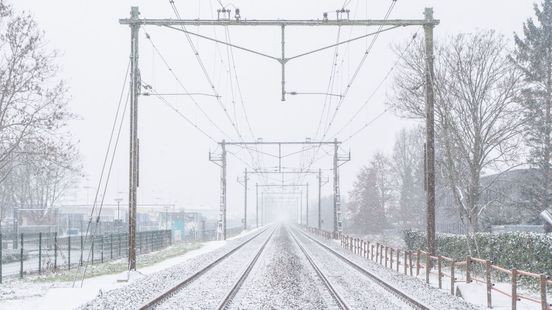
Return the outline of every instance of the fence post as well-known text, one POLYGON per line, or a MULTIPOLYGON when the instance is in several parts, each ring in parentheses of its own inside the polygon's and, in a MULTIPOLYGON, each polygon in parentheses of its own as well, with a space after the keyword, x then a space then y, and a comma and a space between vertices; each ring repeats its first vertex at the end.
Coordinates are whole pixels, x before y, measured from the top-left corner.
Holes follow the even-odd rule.
POLYGON ((141 255, 143 251, 142 250, 142 242, 143 234, 140 232, 138 232, 139 246, 139 252, 141 255))
POLYGON ((420 257, 421 251, 419 250, 417 250, 416 259, 416 276, 419 276, 420 270, 420 257))
POLYGON ((39 232, 39 245, 38 266, 38 270, 39 274, 41 274, 42 268, 41 269, 42 263, 42 232, 39 232))
POLYGON ((110 260, 113 260, 113 235, 111 232, 110 237, 110 260))
POLYGON ((394 250, 393 248, 389 248, 390 255, 389 260, 390 266, 389 266, 392 270, 393 268, 393 256, 394 250))
POLYGON ((376 245, 376 258, 375 256, 376 260, 375 259, 376 263, 378 263, 380 255, 380 245, 378 242, 376 245))
POLYGON ((67 263, 68 267, 68 270, 72 269, 71 268, 71 236, 68 236, 68 265, 67 263))
POLYGON ((92 266, 94 263, 94 249, 95 241, 96 237, 94 236, 92 236, 91 251, 91 262, 90 262, 92 266))
POLYGON ((2 266, 3 262, 2 257, 3 243, 2 234, 0 231, 0 285, 2 282, 2 266))
POLYGON ((487 306, 488 308, 492 308, 492 291, 491 272, 491 261, 487 260, 485 262, 486 286, 487 294, 487 306))
POLYGON ((80 238, 80 254, 79 265, 82 266, 83 262, 83 250, 84 244, 83 240, 83 236, 81 233, 80 238))
POLYGON ((471 262, 471 258, 472 257, 468 256, 466 258, 466 283, 471 283, 471 277, 470 270, 471 262))
POLYGON ((54 232, 54 270, 58 269, 57 268, 57 232, 54 232))
POLYGON ((455 262, 456 261, 452 260, 450 269, 451 287, 451 295, 454 295, 454 289, 455 279, 455 262))
POLYGON ((400 249, 397 249, 396 252, 396 271, 399 272, 400 272, 400 249))
POLYGON ((20 235, 20 278, 23 278, 23 264, 24 240, 24 235, 22 232, 20 235))
POLYGON ((546 275, 542 274, 540 276, 540 284, 541 302, 541 306, 542 310, 548 310, 547 295, 547 279, 546 275))
POLYGON ((372 262, 374 259, 374 246, 372 243, 370 246, 370 258, 372 262))
POLYGON ((410 250, 408 254, 409 258, 409 262, 410 276, 413 276, 413 268, 412 257, 412 253, 410 250))
POLYGON ((426 264, 425 268, 426 272, 426 283, 429 284, 430 267, 430 259, 431 261, 430 253, 426 253, 426 264))
POLYGON ((118 237, 118 258, 121 258, 121 235, 119 232, 118 237))
POLYGON ((389 247, 385 246, 385 267, 387 267, 388 263, 388 248, 389 247))
POLYGON ((443 278, 442 271, 442 257, 439 255, 437 258, 438 277, 438 286, 440 290, 442 287, 442 276, 443 278))
POLYGON ((512 310, 516 310, 517 306, 517 269, 512 269, 512 276, 511 287, 512 291, 511 293, 512 297, 511 304, 511 308, 512 310))
POLYGON ((104 235, 101 235, 101 263, 105 262, 104 261, 104 235))
POLYGON ((407 275, 408 258, 408 250, 407 252, 405 249, 403 257, 404 255, 403 264, 404 274, 407 275))

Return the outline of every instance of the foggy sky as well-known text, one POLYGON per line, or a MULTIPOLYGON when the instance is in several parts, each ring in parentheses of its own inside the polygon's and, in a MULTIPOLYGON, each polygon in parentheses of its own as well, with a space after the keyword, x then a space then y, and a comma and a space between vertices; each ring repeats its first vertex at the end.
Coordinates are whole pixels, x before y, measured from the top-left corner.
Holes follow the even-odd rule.
MULTIPOLYGON (((118 19, 128 17, 131 6, 138 5, 144 18, 175 18, 168 1, 146 1, 19 0, 11 2, 17 10, 31 11, 45 32, 50 46, 62 52, 59 63, 72 94, 71 109, 81 117, 70 124, 75 138, 79 141, 86 177, 77 189, 76 202, 91 201, 92 187, 96 187, 128 61, 130 32, 128 27, 119 25, 118 19)), ((172 110, 153 97, 140 98, 139 136, 141 148, 139 202, 147 203, 163 202, 188 207, 219 208, 219 168, 208 161, 208 151, 216 149, 216 145, 188 124, 172 110)), ((277 62, 235 50, 234 57, 244 104, 255 136, 268 140, 301 141, 314 135, 324 101, 324 96, 289 96, 286 102, 280 102, 280 68, 277 62)), ((510 38, 533 13, 533 0, 471 0, 457 1, 399 0, 390 18, 422 19, 424 7, 432 6, 441 23, 435 30, 437 38, 453 33, 474 31, 478 29, 494 29, 510 38)), ((147 27, 141 31, 140 58, 142 79, 161 92, 183 92, 144 36, 146 30, 189 92, 211 92, 183 34, 169 29, 147 27)), ((421 35, 421 29, 409 27, 382 34, 351 88, 328 138, 341 128, 381 81, 397 58, 389 47, 406 42, 416 31, 421 35)), ((396 132, 406 126, 414 126, 420 122, 403 120, 388 113, 341 148, 343 152, 351 151, 353 160, 341 168, 342 195, 350 190, 356 173, 375 151, 391 152, 396 132)), ((293 0, 270 1, 234 0, 232 4, 241 9, 242 18, 257 19, 269 18, 314 19, 322 17, 322 12, 332 12, 341 7, 343 1, 293 0)), ((321 53, 290 62, 287 67, 287 91, 326 92, 332 62, 333 48, 321 53)), ((233 116, 234 106, 229 85, 226 47, 197 39, 193 39, 223 102, 233 116)), ((336 42, 337 28, 308 28, 288 27, 286 42, 288 56, 336 42)), ((228 28, 233 43, 279 56, 280 40, 278 28, 241 28, 228 28)), ((128 124, 125 122, 106 203, 112 203, 116 195, 127 199, 128 177, 128 124)), ((342 92, 364 52, 368 41, 361 40, 340 49, 341 73, 337 75, 335 92, 342 92)), ((235 177, 242 175, 245 165, 234 157, 229 157, 228 196, 229 213, 241 212, 243 192, 235 177)), ((372 99, 362 114, 338 138, 345 138, 385 109, 385 95, 390 89, 390 78, 372 99)), ((167 97, 170 102, 218 141, 225 137, 201 115, 188 97, 167 97)), ((187 1, 175 0, 183 18, 212 18, 219 7, 215 0, 187 1)), ((352 17, 382 19, 391 1, 352 1, 348 6, 352 17)), ((197 97, 197 101, 225 133, 237 140, 237 136, 214 98, 197 97)), ((236 91, 234 95, 239 129, 247 141, 251 140, 236 91)), ((365 28, 342 28, 341 40, 367 32, 365 28)), ((308 161, 308 157, 292 156, 283 163, 289 167, 297 167, 308 161)), ((330 156, 314 164, 313 168, 331 168, 330 156)), ((212 27, 188 29, 210 36, 216 35, 212 27)), ((246 151, 231 149, 246 161, 251 162, 246 151)), ((265 156, 263 160, 267 166, 276 166, 276 160, 265 156)), ((249 205, 254 206, 254 187, 250 186, 249 205)), ((224 40, 225 32, 220 28, 215 32, 218 38, 224 40)), ((324 187, 325 194, 331 194, 331 182, 324 187)), ((265 147, 262 151, 276 153, 278 149, 265 147)), ((288 154, 299 149, 290 147, 282 153, 288 154)), ((305 182, 316 184, 316 178, 306 178, 305 182)), ((250 185, 260 181, 251 177, 250 185)))

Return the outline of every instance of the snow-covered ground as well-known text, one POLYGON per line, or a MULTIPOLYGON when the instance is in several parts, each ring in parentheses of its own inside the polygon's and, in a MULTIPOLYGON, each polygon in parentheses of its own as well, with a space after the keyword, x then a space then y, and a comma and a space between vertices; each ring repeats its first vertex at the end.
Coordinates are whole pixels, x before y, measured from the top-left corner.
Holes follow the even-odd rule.
MULTIPOLYGON (((31 309, 35 310, 46 309, 73 309, 95 298, 95 297, 108 291, 126 286, 147 275, 155 273, 221 247, 225 243, 220 241, 205 242, 200 248, 188 252, 181 256, 170 258, 150 266, 139 269, 139 271, 130 275, 126 272, 115 273, 89 278, 84 280, 82 287, 78 283, 73 288, 73 283, 64 281, 44 282, 38 276, 34 277, 29 277, 23 280, 14 280, 0 285, 0 309, 31 309)), ((121 262, 115 261, 103 264, 105 266, 121 262)), ((151 253, 150 256, 157 253, 151 253)))
POLYGON ((316 309, 336 308, 331 296, 326 291, 323 285, 299 249, 293 243, 285 228, 281 227, 274 235, 261 256, 240 290, 233 299, 232 308, 243 309, 316 309))
MULTIPOLYGON (((0 286, 0 309, 133 309, 186 278, 254 236, 257 230, 251 230, 224 241, 206 242, 199 248, 140 269, 133 273, 122 272, 93 277, 85 280, 81 288, 78 284, 74 289, 71 282, 64 281, 44 282, 45 278, 31 277, 24 280, 14 280, 0 286)), ((234 297, 231 309, 320 309, 337 308, 336 303, 292 237, 293 229, 283 226, 276 230, 238 294, 234 297)), ((410 307, 298 231, 293 233, 351 309, 402 309, 410 307)), ((484 309, 486 301, 485 287, 480 284, 457 284, 461 293, 470 303, 449 294, 449 287, 445 281, 442 290, 425 284, 423 269, 419 278, 403 275, 352 253, 340 247, 339 243, 308 234, 395 287, 434 309, 484 309)), ((208 309, 216 307, 235 282, 272 231, 270 228, 194 281, 182 291, 168 299, 161 308, 199 308, 208 309)), ((493 305, 499 309, 508 309, 510 305, 509 298, 493 292, 493 305)), ((518 305, 518 309, 537 309, 538 305, 522 301, 518 305)), ((500 283, 496 286, 508 292, 510 286, 500 283)), ((432 275, 431 282, 436 284, 437 278, 432 275)))

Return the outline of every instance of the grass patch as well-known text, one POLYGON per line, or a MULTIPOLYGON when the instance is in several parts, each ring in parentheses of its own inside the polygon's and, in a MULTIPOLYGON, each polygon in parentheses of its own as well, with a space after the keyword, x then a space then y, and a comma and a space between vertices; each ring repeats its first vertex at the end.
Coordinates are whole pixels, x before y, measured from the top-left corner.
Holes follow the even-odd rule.
MULTIPOLYGON (((162 250, 137 256, 137 269, 150 266, 171 258, 179 256, 201 247, 201 243, 183 243, 174 245, 162 250)), ((85 278, 90 278, 105 275, 120 273, 126 271, 128 268, 128 263, 126 258, 125 258, 115 260, 102 263, 96 263, 93 265, 88 265, 85 278)), ((27 278, 32 282, 36 283, 51 282, 68 282, 74 280, 78 269, 77 268, 70 270, 60 270, 56 272, 51 272, 38 276, 27 278)), ((82 267, 79 273, 79 277, 82 276, 82 267)))

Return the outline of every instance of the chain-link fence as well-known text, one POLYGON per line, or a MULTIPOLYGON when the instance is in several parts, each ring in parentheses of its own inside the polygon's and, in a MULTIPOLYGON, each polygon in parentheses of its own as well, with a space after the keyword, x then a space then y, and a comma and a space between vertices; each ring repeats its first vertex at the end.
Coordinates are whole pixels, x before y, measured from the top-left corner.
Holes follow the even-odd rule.
MULTIPOLYGON (((49 271, 74 268, 87 262, 91 264, 102 263, 106 261, 127 257, 128 253, 128 233, 115 233, 98 235, 94 237, 81 235, 60 237, 57 233, 22 233, 15 235, 0 235, 0 284, 3 277, 18 276, 22 278, 28 274, 39 274, 49 271)), ((138 231, 136 245, 138 255, 147 253, 165 248, 172 244, 172 237, 171 230, 138 231)))

